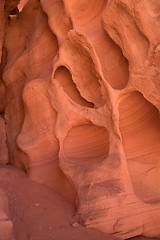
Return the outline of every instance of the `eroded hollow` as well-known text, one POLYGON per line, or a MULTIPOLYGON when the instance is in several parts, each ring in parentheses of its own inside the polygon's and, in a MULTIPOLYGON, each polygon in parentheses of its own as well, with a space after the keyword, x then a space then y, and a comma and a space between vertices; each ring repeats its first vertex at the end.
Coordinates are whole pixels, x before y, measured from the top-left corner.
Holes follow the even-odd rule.
POLYGON ((99 127, 89 123, 87 124, 81 125, 73 127, 70 129, 64 141, 64 152, 66 156, 68 159, 80 164, 88 164, 101 161, 105 159, 108 155, 109 149, 109 134, 107 130, 103 127, 99 127))
POLYGON ((90 0, 92 1, 81 0, 77 2, 78 1, 74 0, 72 1, 68 1, 68 5, 72 14, 73 17, 77 25, 82 27, 86 28, 86 31, 92 31, 92 28, 96 26, 97 25, 92 23, 97 21, 96 20, 99 15, 101 16, 101 14, 104 8, 107 3, 107 0, 90 0))
POLYGON ((110 84, 112 88, 121 90, 122 89, 127 85, 129 78, 129 65, 128 61, 124 56, 119 46, 115 44, 113 40, 111 39, 107 33, 103 32, 100 33, 93 41, 93 43, 101 63, 103 74, 106 81, 110 84))
POLYGON ((73 1, 68 1, 69 6, 72 13, 72 16, 76 25, 80 31, 84 33, 92 43, 94 47, 100 61, 104 77, 114 89, 123 89, 127 85, 129 77, 129 65, 128 60, 124 57, 120 48, 110 37, 103 29, 102 24, 102 14, 105 8, 108 1, 106 0, 93 0, 89 2, 84 0, 77 1, 75 0, 73 1))
POLYGON ((66 94, 74 101, 78 104, 80 104, 80 105, 92 108, 94 107, 94 105, 93 103, 86 100, 82 97, 80 93, 72 79, 72 76, 67 68, 63 66, 61 66, 57 68, 55 72, 54 78, 59 81, 59 82, 62 86, 66 94))
POLYGON ((122 136, 124 148, 127 160, 129 170, 134 190, 136 194, 140 199, 144 201, 151 202, 160 201, 160 190, 159 186, 160 176, 160 170, 159 166, 160 156, 160 119, 159 112, 156 107, 146 100, 140 92, 136 91, 131 93, 126 94, 120 97, 119 109, 120 117, 120 128, 122 136))

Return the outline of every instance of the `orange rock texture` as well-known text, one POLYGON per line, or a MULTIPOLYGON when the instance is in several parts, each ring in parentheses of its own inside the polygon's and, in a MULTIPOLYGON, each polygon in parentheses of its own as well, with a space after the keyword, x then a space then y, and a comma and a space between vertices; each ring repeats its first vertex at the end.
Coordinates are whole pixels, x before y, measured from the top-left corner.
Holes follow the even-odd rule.
MULTIPOLYGON (((0 164, 11 164, 25 172, 30 179, 50 187, 56 191, 76 208, 74 219, 75 223, 107 233, 112 234, 118 238, 125 239, 140 235, 148 237, 160 237, 160 118, 159 114, 160 106, 160 0, 31 0, 27 1, 3 0, 0 4, 0 129, 0 164)), ((7 236, 6 240, 13 239, 7 236)))

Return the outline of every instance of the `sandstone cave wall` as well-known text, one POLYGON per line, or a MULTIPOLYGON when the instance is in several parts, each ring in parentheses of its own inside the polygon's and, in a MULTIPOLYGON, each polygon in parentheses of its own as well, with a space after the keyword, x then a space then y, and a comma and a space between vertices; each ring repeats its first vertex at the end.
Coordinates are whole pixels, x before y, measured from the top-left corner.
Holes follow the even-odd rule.
POLYGON ((75 219, 85 226, 98 229, 104 232, 115 234, 120 238, 127 238, 142 234, 146 236, 160 236, 159 216, 160 212, 159 168, 160 140, 160 119, 159 115, 160 105, 159 83, 160 63, 160 4, 158 0, 89 0, 62 0, 21 1, 17 8, 18 1, 0 3, 0 54, 1 58, 0 79, 0 87, 1 137, 0 150, 3 149, 4 157, 0 160, 2 164, 9 163, 24 170, 31 179, 47 184, 55 189, 76 206, 75 219))

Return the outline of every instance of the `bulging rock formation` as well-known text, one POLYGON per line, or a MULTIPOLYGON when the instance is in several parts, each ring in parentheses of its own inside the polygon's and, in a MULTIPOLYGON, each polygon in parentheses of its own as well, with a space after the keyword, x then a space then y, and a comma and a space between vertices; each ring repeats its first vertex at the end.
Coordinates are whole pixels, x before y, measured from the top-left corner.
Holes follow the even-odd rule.
POLYGON ((156 0, 58 0, 27 0, 23 1, 8 0, 0 2, 0 55, 1 59, 0 72, 0 132, 1 136, 0 145, 0 164, 10 164, 24 171, 28 178, 52 188, 73 205, 75 209, 74 220, 74 226, 80 225, 114 235, 118 238, 125 239, 140 235, 148 237, 160 237, 160 192, 159 188, 160 134, 160 83, 160 2, 156 0))

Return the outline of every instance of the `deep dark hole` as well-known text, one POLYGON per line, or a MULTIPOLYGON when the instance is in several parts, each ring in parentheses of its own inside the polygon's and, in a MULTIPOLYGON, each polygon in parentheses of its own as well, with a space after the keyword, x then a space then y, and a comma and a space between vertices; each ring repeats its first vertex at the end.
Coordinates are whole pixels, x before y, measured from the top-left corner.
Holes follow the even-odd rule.
POLYGON ((9 15, 14 16, 19 14, 19 11, 17 7, 15 8, 11 11, 9 15))

